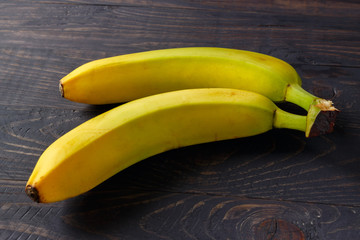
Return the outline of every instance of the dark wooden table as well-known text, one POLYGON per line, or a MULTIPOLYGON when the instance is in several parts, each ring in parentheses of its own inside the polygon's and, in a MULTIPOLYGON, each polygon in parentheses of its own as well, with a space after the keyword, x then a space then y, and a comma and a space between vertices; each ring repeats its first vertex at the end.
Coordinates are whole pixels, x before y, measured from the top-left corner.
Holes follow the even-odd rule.
POLYGON ((195 1, 177 0, 109 1, 59 0, 19 1, 1 1, 0 8, 0 239, 245 239, 288 239, 331 240, 360 239, 360 4, 358 0, 255 1, 195 1), (75 103, 62 99, 58 91, 58 80, 78 66, 94 59, 147 50, 188 46, 215 46, 251 50, 278 57, 293 65, 302 77, 304 89, 321 97, 332 99, 340 111, 333 134, 307 139, 299 132, 288 130, 276 130, 254 137, 200 145, 174 150, 147 159, 123 171, 89 192, 78 197, 54 204, 38 204, 31 201, 24 193, 25 184, 40 154, 56 139, 77 125, 114 106, 93 106, 75 103))

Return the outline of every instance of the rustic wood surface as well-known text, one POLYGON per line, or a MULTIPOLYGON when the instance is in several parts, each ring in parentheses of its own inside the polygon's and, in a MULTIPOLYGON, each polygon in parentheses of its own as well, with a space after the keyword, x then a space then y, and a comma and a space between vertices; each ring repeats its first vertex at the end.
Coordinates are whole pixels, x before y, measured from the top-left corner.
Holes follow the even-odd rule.
MULTIPOLYGON (((30 1, 0 1, 0 239, 250 239, 306 239, 310 240, 327 239, 335 240, 360 239, 360 109, 360 43, 360 2, 355 0, 316 0, 294 1, 278 0, 230 1, 142 0, 106 1, 62 0, 30 1), (89 192, 78 197, 54 204, 35 204, 24 193, 25 184, 40 154, 56 139, 74 127, 114 106, 92 106, 75 103, 62 99, 58 91, 58 80, 78 66, 94 59, 147 50, 186 46, 217 46, 257 51, 280 58, 293 65, 302 77, 304 89, 321 97, 331 99, 340 110, 334 133, 306 140, 302 133, 289 130, 274 130, 255 137, 205 144, 174 150, 147 159, 123 171, 89 192)), ((285 105, 291 110, 299 110, 285 105)))

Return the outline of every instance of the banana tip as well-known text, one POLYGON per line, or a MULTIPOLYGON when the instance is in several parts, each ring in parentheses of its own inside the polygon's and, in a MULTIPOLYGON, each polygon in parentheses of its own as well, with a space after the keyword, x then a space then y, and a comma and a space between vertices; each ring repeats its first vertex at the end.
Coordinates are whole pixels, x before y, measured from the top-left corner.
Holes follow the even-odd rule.
POLYGON ((59 83, 59 90, 62 98, 63 96, 64 98, 64 91, 63 86, 61 80, 59 83))
POLYGON ((25 191, 26 193, 30 198, 31 199, 35 202, 40 203, 40 199, 38 191, 34 186, 28 185, 27 184, 25 191))

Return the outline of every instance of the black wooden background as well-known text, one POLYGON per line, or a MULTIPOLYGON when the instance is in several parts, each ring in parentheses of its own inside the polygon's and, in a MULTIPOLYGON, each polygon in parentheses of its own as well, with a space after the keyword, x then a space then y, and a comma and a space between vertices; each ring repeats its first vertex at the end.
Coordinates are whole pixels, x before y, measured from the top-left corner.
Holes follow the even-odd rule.
POLYGON ((358 0, 311 0, 299 1, 277 0, 228 1, 176 0, 131 0, 115 1, 56 0, 32 1, 0 1, 0 239, 245 239, 310 239, 360 239, 360 65, 360 4, 358 0), (40 154, 56 139, 74 127, 114 106, 93 106, 75 103, 61 98, 58 89, 58 80, 78 66, 91 60, 117 55, 148 50, 187 46, 210 46, 236 48, 260 52, 280 58, 293 65, 302 77, 304 89, 321 97, 332 99, 340 111, 334 133, 306 140, 302 133, 289 130, 276 130, 254 137, 200 145, 174 150, 152 157, 129 168, 87 193, 75 198, 54 204, 35 204, 24 193, 25 184, 40 154))

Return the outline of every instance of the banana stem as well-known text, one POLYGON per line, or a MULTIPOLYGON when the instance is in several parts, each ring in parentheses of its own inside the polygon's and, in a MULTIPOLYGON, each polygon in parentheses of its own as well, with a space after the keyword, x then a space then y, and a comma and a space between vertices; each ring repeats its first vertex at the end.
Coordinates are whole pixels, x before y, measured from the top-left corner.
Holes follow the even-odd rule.
POLYGON ((292 85, 288 85, 285 98, 285 101, 291 102, 297 105, 298 105, 307 111, 308 111, 310 107, 314 101, 317 97, 304 90, 300 85, 296 84, 290 84, 292 85))
POLYGON ((276 109, 274 115, 274 121, 273 126, 276 128, 285 128, 297 130, 305 132, 305 137, 313 137, 332 132, 335 124, 335 120, 337 115, 339 111, 335 108, 330 110, 323 110, 313 103, 310 108, 308 113, 306 116, 293 114, 282 110, 279 108, 276 109))
POLYGON ((322 134, 332 132, 334 127, 336 116, 338 114, 339 110, 334 107, 332 101, 319 98, 313 95, 306 91, 299 85, 295 84, 296 85, 288 85, 285 100, 296 104, 308 111, 306 123, 306 129, 305 131, 306 137, 318 136, 322 134))
POLYGON ((307 127, 307 118, 306 116, 298 115, 286 112, 278 108, 277 108, 274 115, 274 121, 273 126, 276 128, 285 128, 297 130, 305 132, 307 127))

